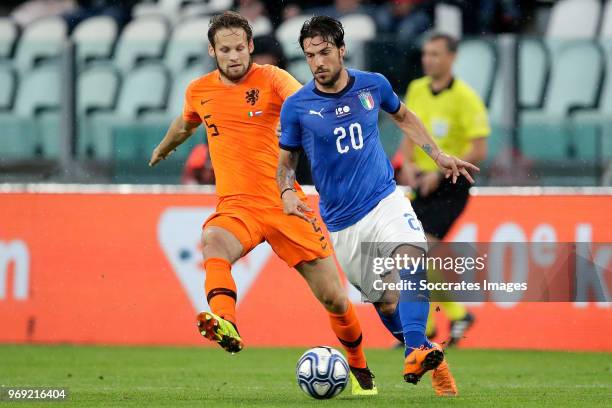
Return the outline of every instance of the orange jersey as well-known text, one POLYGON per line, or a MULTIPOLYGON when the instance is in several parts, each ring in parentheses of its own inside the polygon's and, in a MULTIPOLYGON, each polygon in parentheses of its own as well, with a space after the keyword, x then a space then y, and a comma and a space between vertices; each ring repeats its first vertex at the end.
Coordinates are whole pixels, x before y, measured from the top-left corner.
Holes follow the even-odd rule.
POLYGON ((232 85, 224 84, 217 69, 191 82, 187 89, 183 113, 184 120, 191 122, 203 122, 206 128, 210 154, 216 178, 216 190, 220 198, 238 195, 253 196, 280 203, 279 193, 276 181, 276 173, 279 156, 278 136, 276 132, 279 121, 281 107, 284 101, 301 87, 300 83, 285 71, 275 66, 253 64, 249 71, 240 83, 232 85))

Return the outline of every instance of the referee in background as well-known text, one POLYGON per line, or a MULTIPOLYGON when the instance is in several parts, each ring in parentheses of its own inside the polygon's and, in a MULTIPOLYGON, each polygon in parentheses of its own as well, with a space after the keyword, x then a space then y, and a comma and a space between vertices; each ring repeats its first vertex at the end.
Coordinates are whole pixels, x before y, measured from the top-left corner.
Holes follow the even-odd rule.
MULTIPOLYGON (((430 36, 423 46, 422 63, 425 76, 410 83, 406 95, 406 104, 423 122, 442 150, 461 159, 477 165, 487 157, 487 138, 490 132, 487 110, 482 100, 470 86, 459 78, 453 76, 452 70, 458 47, 458 41, 450 35, 437 33, 430 36)), ((398 157, 393 161, 402 163, 397 176, 399 184, 411 186, 414 191, 412 205, 424 228, 431 249, 438 242, 444 239, 453 224, 463 211, 469 198, 470 184, 462 175, 454 185, 450 178, 446 180, 435 164, 421 149, 415 149, 413 143, 407 137, 402 143, 398 157)), ((453 301, 440 303, 451 323, 449 345, 456 344, 475 320, 463 304, 453 301)), ((435 323, 434 302, 431 309, 427 326, 428 337, 435 337, 436 327, 435 323)))

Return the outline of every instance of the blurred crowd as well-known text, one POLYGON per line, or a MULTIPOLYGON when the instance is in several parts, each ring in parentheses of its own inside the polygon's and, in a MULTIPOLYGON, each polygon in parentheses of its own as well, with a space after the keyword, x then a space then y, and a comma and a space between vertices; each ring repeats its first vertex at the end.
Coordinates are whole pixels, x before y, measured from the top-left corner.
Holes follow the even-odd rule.
MULTIPOLYGON (((247 17, 256 31, 265 32, 270 34, 255 37, 255 48, 254 61, 261 64, 272 64, 286 69, 287 60, 274 36, 274 29, 287 19, 301 15, 327 15, 338 19, 353 14, 367 14, 374 19, 378 33, 381 37, 380 48, 384 43, 383 36, 407 44, 434 28, 435 6, 441 2, 453 5, 461 10, 463 18, 462 24, 464 35, 520 31, 532 9, 534 1, 524 0, 332 0, 234 0, 232 9, 247 17)), ((114 18, 121 27, 136 15, 135 5, 143 0, 5 0, 0 3, 0 15, 9 16, 23 27, 37 19, 49 16, 60 16, 64 18, 70 31, 86 18, 98 15, 105 15, 114 18)), ((214 175, 207 146, 201 143, 192 151, 183 171, 182 182, 186 184, 214 184, 214 175)), ((311 184, 310 173, 305 160, 301 160, 298 172, 300 183, 311 184)), ((395 78, 392 74, 382 69, 394 84, 402 83, 415 74, 405 67, 401 72, 401 78, 395 78)), ((413 66, 418 66, 418 56, 407 54, 413 66)))
POLYGON ((391 0, 383 1, 339 0, 323 2, 317 6, 312 5, 316 2, 308 1, 291 0, 283 9, 282 18, 288 18, 302 13, 309 14, 323 14, 338 18, 355 13, 369 14, 375 18, 380 33, 396 35, 402 38, 406 38, 421 34, 432 28, 434 21, 434 8, 439 3, 444 3, 456 6, 462 10, 464 18, 464 25, 466 33, 477 33, 482 34, 518 30, 533 5, 534 1, 514 0, 391 0))
POLYGON ((32 0, 18 1, 11 0, 2 2, 1 11, 5 14, 11 17, 21 25, 24 26, 37 19, 48 16, 55 16, 59 15, 64 17, 71 29, 83 20, 89 17, 99 15, 107 15, 116 19, 119 24, 124 24, 131 19, 131 12, 134 5, 140 1, 136 0, 32 0))
MULTIPOLYGON (((235 0, 232 8, 246 16, 255 25, 269 25, 273 28, 278 26, 283 20, 302 14, 323 14, 337 18, 356 13, 364 13, 374 17, 380 34, 393 35, 402 39, 410 39, 429 30, 433 26, 435 5, 439 3, 451 4, 461 9, 463 13, 463 29, 466 34, 482 34, 519 31, 537 2, 532 0, 340 0, 329 1, 315 0, 235 0)), ((122 25, 130 19, 134 5, 143 0, 5 0, 0 6, 0 14, 9 15, 21 25, 26 25, 37 18, 53 15, 62 15, 71 28, 86 18, 95 15, 110 15, 122 25)))

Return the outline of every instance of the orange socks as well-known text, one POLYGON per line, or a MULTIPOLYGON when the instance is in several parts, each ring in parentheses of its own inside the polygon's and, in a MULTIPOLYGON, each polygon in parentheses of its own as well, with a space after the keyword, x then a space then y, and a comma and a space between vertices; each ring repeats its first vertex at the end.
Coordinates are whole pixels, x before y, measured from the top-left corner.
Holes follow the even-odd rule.
POLYGON ((206 273, 205 286, 205 290, 208 303, 212 312, 229 321, 236 324, 236 300, 237 296, 235 283, 231 274, 231 265, 227 260, 220 258, 210 258, 204 262, 204 266, 206 273))
POLYGON ((341 314, 337 314, 329 313, 330 322, 333 330, 346 351, 349 365, 356 368, 365 368, 367 364, 362 345, 362 333, 359 321, 354 310, 352 303, 348 302, 348 307, 345 313, 341 314))
MULTIPOLYGON (((205 290, 208 303, 212 312, 236 324, 236 286, 231 273, 231 265, 227 260, 220 258, 210 258, 203 263, 206 273, 205 290)), ((367 364, 362 345, 362 333, 359 321, 352 305, 349 301, 347 311, 342 314, 329 313, 330 322, 333 330, 346 351, 349 365, 356 368, 365 368, 367 364)))

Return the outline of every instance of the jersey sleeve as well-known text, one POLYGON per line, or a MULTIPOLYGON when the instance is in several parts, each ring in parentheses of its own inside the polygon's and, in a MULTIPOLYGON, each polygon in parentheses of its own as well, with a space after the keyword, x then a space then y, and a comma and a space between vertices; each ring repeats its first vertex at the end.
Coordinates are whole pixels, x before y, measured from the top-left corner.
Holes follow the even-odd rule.
POLYGON ((385 111, 391 114, 394 114, 398 112, 401 106, 401 101, 397 94, 393 90, 391 85, 387 78, 380 74, 376 74, 377 80, 379 84, 380 93, 381 101, 381 108, 385 111))
POLYGON ((296 110, 294 107, 293 98, 290 99, 286 100, 281 109, 280 119, 281 133, 279 144, 280 148, 291 151, 302 149, 301 128, 296 110))
POLYGON ((272 86, 274 90, 279 96, 283 101, 293 94, 303 86, 290 74, 286 71, 277 67, 272 66, 272 86))
POLYGON ((190 84, 187 88, 185 95, 183 110, 182 116, 184 121, 194 123, 201 123, 202 121, 199 115, 192 106, 191 101, 191 89, 192 85, 190 84))
POLYGON ((487 110, 484 104, 478 95, 475 92, 471 91, 466 93, 465 98, 465 103, 462 104, 462 111, 461 118, 466 136, 471 139, 486 137, 490 135, 491 131, 489 123, 487 110))

